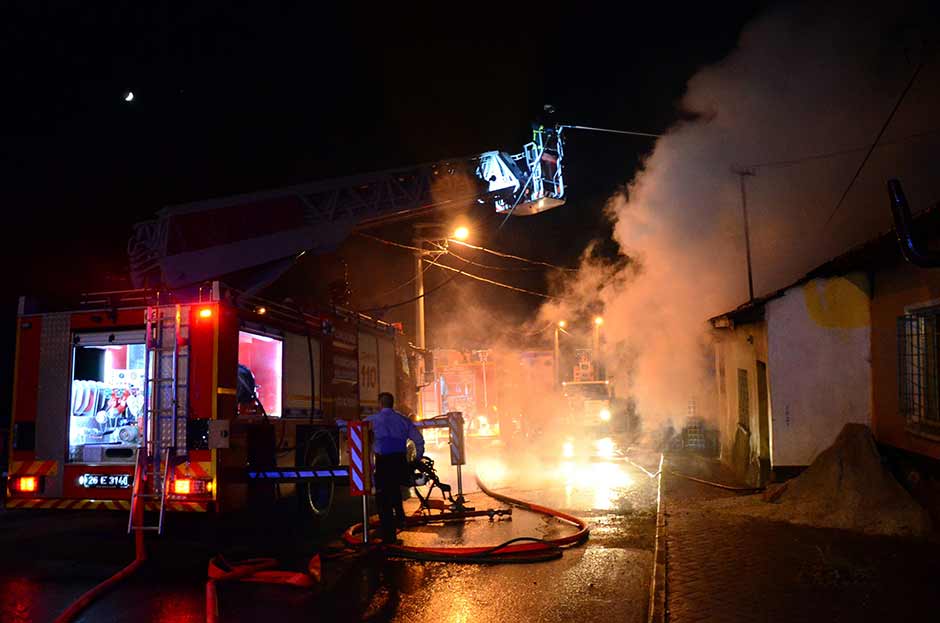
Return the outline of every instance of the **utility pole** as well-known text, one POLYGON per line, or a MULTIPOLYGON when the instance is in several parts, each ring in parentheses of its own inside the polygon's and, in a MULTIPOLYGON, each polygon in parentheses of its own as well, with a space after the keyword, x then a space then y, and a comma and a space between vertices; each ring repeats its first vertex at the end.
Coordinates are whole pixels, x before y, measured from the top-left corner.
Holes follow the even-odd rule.
POLYGON ((601 327, 604 321, 601 316, 594 317, 593 328, 592 353, 593 365, 593 373, 595 381, 603 380, 601 372, 601 363, 602 359, 600 335, 601 327))
POLYGON ((425 243, 430 242, 439 249, 441 253, 446 252, 447 238, 451 236, 460 241, 465 241, 470 235, 470 229, 465 225, 461 225, 449 233, 445 233, 446 224, 438 222, 413 224, 413 243, 417 249, 415 263, 416 276, 415 280, 416 324, 416 346, 422 349, 426 349, 425 300, 424 267, 424 256, 432 254, 432 250, 425 249, 425 243))
POLYGON ((553 353, 554 371, 554 380, 556 390, 561 384, 561 369, 560 354, 559 333, 563 330, 567 323, 563 320, 559 320, 556 324, 554 332, 554 349, 553 353))
MULTIPOLYGON (((425 293, 423 260, 424 252, 424 238, 420 233, 422 226, 419 224, 415 226, 414 244, 418 249, 415 256, 415 268, 416 272, 415 287, 416 306, 415 315, 416 326, 415 331, 415 345, 423 351, 426 347, 425 322, 425 293)), ((424 403, 422 390, 418 388, 416 398, 416 414, 419 420, 424 418, 424 403)))
POLYGON ((483 397, 484 399, 484 408, 488 410, 488 394, 487 383, 486 366, 488 358, 489 350, 478 350, 473 352, 478 356, 482 366, 483 397))
POLYGON ((416 346, 421 349, 425 349, 425 305, 424 296, 425 292, 424 281, 423 253, 423 240, 416 237, 415 244, 420 250, 416 252, 415 264, 416 270, 415 292, 416 302, 416 346))
POLYGON ((741 201, 743 217, 746 252, 746 259, 748 283, 749 302, 754 301, 754 292, 752 270, 752 261, 749 234, 749 223, 747 207, 746 188, 745 176, 746 177, 755 175, 754 169, 733 169, 733 172, 739 176, 740 182, 741 201))

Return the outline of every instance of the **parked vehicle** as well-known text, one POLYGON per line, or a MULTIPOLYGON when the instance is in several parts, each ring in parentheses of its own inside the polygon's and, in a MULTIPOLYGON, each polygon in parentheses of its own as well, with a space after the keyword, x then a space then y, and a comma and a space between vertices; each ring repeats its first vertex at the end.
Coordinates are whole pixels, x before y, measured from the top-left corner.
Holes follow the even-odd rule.
POLYGON ((147 509, 165 511, 220 512, 244 508, 252 497, 298 492, 311 513, 328 511, 334 482, 249 483, 247 469, 282 466, 327 466, 340 464, 336 420, 353 420, 378 408, 378 392, 394 392, 400 411, 415 412, 416 378, 425 363, 422 353, 409 346, 397 327, 341 308, 312 314, 249 296, 215 282, 189 296, 164 297, 144 290, 89 295, 72 310, 37 309, 22 298, 18 317, 8 507, 129 509, 133 491, 148 496, 147 509), (140 468, 140 456, 154 457, 151 467, 140 468))

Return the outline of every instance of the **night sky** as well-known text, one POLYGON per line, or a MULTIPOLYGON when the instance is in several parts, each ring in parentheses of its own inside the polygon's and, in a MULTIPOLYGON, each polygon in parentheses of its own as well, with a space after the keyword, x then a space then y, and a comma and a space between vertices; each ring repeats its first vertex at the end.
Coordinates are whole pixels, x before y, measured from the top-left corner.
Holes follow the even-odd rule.
MULTIPOLYGON (((147 218, 164 205, 501 149, 515 153, 529 137, 531 123, 546 102, 556 106, 558 122, 659 132, 677 119, 676 103, 695 69, 722 58, 733 48, 742 26, 759 11, 754 3, 705 3, 690 9, 658 2, 616 13, 543 4, 510 6, 463 3, 377 10, 358 3, 346 9, 323 3, 296 3, 277 8, 239 8, 230 3, 116 3, 117 8, 91 8, 87 2, 47 3, 28 1, 4 9, 0 25, 0 52, 3 195, 8 274, 12 276, 3 296, 3 384, 8 387, 16 296, 120 285, 126 274, 125 250, 131 223, 147 218), (133 103, 122 99, 128 89, 136 94, 133 103)), ((612 191, 628 182, 652 141, 598 134, 576 134, 567 143, 569 202, 565 207, 531 219, 516 218, 497 233, 494 218, 479 217, 478 243, 572 266, 588 242, 609 232, 601 208, 612 191)), ((539 275, 503 276, 509 282, 538 285, 539 275)), ((538 304, 518 294, 517 311, 538 304)), ((356 244, 369 254, 386 251, 356 244)))

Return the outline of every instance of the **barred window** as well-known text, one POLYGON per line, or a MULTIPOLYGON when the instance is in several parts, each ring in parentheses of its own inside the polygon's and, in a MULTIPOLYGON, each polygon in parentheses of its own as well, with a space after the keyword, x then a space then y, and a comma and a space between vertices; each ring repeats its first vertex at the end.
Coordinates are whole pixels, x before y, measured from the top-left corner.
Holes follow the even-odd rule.
POLYGON ((899 386, 899 406, 909 428, 916 432, 940 434, 940 375, 938 375, 938 362, 940 355, 938 348, 938 317, 940 317, 940 307, 933 307, 907 314, 898 318, 899 386))

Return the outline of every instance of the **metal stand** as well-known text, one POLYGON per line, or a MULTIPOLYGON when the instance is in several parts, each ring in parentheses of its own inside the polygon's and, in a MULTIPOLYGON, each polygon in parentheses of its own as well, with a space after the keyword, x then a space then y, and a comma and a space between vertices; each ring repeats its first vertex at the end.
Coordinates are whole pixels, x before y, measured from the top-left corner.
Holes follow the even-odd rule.
POLYGON ((462 468, 461 464, 456 466, 457 480, 457 487, 458 499, 462 501, 464 498, 463 494, 462 481, 462 468))
POLYGON ((368 496, 363 495, 362 498, 363 526, 363 535, 362 540, 365 545, 369 542, 369 523, 368 508, 367 504, 368 496))

